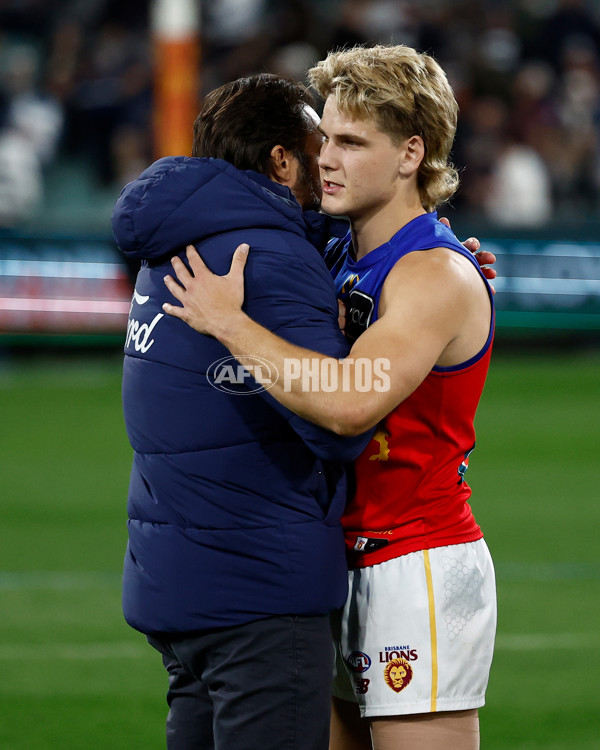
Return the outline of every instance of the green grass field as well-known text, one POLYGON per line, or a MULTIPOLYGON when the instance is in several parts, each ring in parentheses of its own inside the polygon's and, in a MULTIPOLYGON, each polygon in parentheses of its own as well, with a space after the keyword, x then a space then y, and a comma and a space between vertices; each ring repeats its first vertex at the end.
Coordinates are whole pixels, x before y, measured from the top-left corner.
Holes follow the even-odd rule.
MULTIPOLYGON (((165 679, 160 661, 141 636, 127 627, 120 613, 120 570, 125 544, 125 508, 130 456, 120 411, 120 360, 109 354, 104 363, 66 360, 40 363, 0 362, 0 412, 3 418, 0 451, 0 750, 158 750, 164 747, 165 679)), ((473 506, 496 562, 499 594, 499 629, 486 707, 480 711, 483 750, 595 750, 600 747, 600 574, 598 456, 600 441, 600 355, 496 355, 478 417, 478 447, 472 458, 468 477, 473 489, 473 506)))

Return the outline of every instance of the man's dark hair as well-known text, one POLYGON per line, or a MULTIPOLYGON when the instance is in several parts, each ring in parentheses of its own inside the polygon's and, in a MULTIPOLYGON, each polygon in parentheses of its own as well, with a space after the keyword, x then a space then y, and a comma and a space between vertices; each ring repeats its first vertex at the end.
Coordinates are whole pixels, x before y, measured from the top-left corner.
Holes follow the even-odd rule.
POLYGON ((273 146, 280 145, 289 150, 303 163, 306 137, 317 127, 305 110, 306 105, 314 106, 313 96, 302 84, 270 74, 258 74, 225 84, 207 95, 194 125, 192 156, 220 158, 229 162, 239 169, 251 169, 266 175, 270 174, 271 159, 270 154, 273 146))

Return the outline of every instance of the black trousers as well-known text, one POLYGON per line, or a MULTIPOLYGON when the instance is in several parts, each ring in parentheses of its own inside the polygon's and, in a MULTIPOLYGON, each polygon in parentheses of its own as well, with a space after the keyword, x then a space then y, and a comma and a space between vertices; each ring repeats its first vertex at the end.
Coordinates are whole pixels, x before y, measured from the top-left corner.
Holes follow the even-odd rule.
POLYGON ((163 654, 163 662, 169 674, 167 733, 167 750, 328 750, 333 649, 328 616, 283 616, 271 617, 235 627, 196 634, 155 637, 148 637, 148 642, 163 654))

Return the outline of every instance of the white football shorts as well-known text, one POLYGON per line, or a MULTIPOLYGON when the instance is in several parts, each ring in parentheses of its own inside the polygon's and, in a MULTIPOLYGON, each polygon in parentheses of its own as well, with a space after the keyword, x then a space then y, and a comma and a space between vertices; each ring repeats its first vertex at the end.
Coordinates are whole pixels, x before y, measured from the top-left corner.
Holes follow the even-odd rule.
POLYGON ((485 542, 481 539, 475 542, 442 547, 407 554, 374 566, 349 571, 349 595, 345 607, 331 618, 336 651, 333 696, 358 703, 363 717, 372 717, 471 709, 483 706, 493 653, 497 615, 495 577, 492 560, 485 542))

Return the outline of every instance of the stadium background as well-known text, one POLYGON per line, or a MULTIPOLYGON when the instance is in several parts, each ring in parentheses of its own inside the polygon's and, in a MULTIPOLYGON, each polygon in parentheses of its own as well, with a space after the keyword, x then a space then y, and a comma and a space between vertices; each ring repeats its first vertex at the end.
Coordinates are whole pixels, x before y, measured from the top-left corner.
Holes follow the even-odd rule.
MULTIPOLYGON (((469 472, 475 514, 482 525, 497 566, 500 612, 497 647, 486 707, 481 712, 482 746, 489 750, 599 748, 600 706, 596 685, 600 666, 600 578, 598 489, 600 313, 600 3, 581 0, 434 0, 427 2, 376 0, 209 0, 188 2, 201 20, 194 47, 202 66, 193 86, 197 96, 237 76, 265 69, 301 79, 306 68, 332 47, 363 42, 403 42, 433 53, 447 70, 462 111, 453 159, 462 171, 462 188, 446 213, 460 237, 475 234, 497 254, 499 324, 495 358, 478 418, 478 447, 469 472)), ((108 217, 120 188, 160 153, 156 131, 156 34, 148 0, 0 0, 0 508, 0 665, 0 750, 100 748, 153 750, 163 747, 164 689, 162 667, 142 639, 121 621, 119 594, 130 451, 124 433, 119 404, 120 350, 131 289, 129 275, 111 241, 108 217)))

